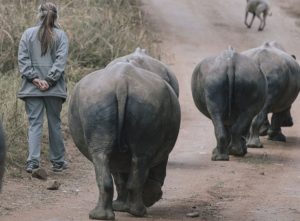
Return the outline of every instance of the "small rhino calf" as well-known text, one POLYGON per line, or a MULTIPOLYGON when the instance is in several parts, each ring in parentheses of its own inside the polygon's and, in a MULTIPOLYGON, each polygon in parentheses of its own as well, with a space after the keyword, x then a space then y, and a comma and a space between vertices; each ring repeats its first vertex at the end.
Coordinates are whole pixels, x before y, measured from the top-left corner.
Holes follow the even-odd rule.
POLYGON ((271 15, 271 13, 269 13, 270 7, 268 3, 264 0, 247 0, 247 3, 245 17, 245 22, 244 20, 245 25, 249 28, 251 28, 252 25, 255 17, 256 16, 258 17, 260 21, 260 25, 259 26, 258 31, 262 31, 264 29, 266 22, 266 18, 268 14, 271 15), (247 22, 248 14, 248 13, 252 13, 252 18, 249 25, 247 22))

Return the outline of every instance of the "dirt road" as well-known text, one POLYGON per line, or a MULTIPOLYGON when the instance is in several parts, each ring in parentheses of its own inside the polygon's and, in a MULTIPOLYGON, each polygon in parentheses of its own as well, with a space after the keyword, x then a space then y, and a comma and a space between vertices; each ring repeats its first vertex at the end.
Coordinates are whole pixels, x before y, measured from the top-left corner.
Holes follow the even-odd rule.
MULTIPOLYGON (((257 32, 258 20, 255 21, 252 29, 247 29, 243 23, 245 1, 237 0, 224 1, 216 0, 143 0, 143 7, 154 31, 161 35, 162 59, 176 72, 180 85, 180 101, 182 109, 182 123, 178 141, 170 157, 164 191, 163 199, 148 210, 148 218, 134 218, 128 214, 116 213, 117 220, 212 220, 245 221, 276 220, 285 221, 300 220, 300 116, 299 112, 300 104, 299 98, 293 106, 294 127, 283 130, 287 137, 287 143, 272 142, 262 137, 264 149, 249 149, 246 157, 242 158, 231 157, 229 162, 210 162, 211 152, 216 143, 211 122, 197 111, 193 103, 190 88, 190 80, 192 71, 197 63, 204 57, 218 53, 231 45, 238 51, 257 46, 268 40, 275 40, 283 44, 290 53, 300 56, 300 32, 299 21, 288 14, 282 7, 288 8, 294 0, 285 1, 273 0, 272 11, 273 16, 267 18, 267 24, 264 32, 257 32), (187 212, 198 211, 200 216, 192 219, 185 216, 187 212)), ((0 217, 0 221, 75 221, 88 220, 88 212, 95 206, 98 193, 91 164, 86 161, 84 169, 73 161, 73 168, 81 167, 77 177, 74 173, 71 178, 65 180, 70 172, 60 175, 50 174, 53 178, 64 180, 62 187, 58 192, 46 192, 39 189, 46 185, 34 180, 28 180, 26 186, 13 184, 14 180, 10 180, 5 183, 1 204, 2 210, 7 210, 7 214, 0 217), (15 206, 5 204, 4 200, 11 196, 16 198, 15 206), (16 185, 19 189, 15 192, 16 185), (18 198, 18 194, 24 197, 18 198)))

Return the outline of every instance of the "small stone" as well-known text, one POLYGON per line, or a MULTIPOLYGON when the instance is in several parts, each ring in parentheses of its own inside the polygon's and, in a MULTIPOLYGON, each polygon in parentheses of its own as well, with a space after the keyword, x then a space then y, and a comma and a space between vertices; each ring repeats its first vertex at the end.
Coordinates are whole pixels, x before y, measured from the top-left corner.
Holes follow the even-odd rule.
POLYGON ((195 217, 199 217, 199 212, 190 212, 185 215, 188 217, 194 218, 195 217))
POLYGON ((50 190, 58 190, 61 184, 62 183, 57 182, 59 181, 54 180, 52 182, 51 180, 48 184, 47 189, 50 190))
POLYGON ((41 168, 37 168, 39 169, 34 169, 32 172, 32 177, 43 180, 47 180, 48 175, 45 169, 41 168))

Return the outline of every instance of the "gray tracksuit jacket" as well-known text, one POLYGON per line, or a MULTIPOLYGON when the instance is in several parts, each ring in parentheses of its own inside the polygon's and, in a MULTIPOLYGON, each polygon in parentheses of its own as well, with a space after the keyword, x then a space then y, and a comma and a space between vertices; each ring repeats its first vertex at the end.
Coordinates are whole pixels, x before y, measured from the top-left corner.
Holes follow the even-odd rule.
POLYGON ((68 50, 68 39, 64 31, 58 28, 54 28, 55 36, 55 43, 52 50, 48 50, 44 56, 41 56, 41 45, 38 39, 38 32, 40 25, 33 27, 28 29, 24 32, 20 41, 18 55, 18 61, 20 72, 22 76, 22 85, 18 95, 19 98, 49 96, 60 97, 65 100, 67 96, 67 92, 66 85, 64 78, 64 71, 67 60, 68 50), (35 78, 39 78, 48 82, 50 86, 47 91, 40 91, 32 82, 35 78))

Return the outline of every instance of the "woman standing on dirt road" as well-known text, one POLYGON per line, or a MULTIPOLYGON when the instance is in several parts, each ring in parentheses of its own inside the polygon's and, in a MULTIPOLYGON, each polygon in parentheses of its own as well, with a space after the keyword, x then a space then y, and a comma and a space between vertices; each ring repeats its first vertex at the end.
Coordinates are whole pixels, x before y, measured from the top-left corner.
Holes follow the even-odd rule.
POLYGON ((39 21, 37 25, 26 30, 23 34, 19 45, 18 60, 20 72, 22 76, 22 84, 21 89, 18 94, 18 97, 25 101, 25 107, 29 122, 28 137, 29 149, 29 153, 26 166, 26 170, 29 174, 35 169, 39 168, 42 131, 44 111, 46 111, 48 121, 50 153, 50 158, 52 165, 52 170, 58 172, 67 168, 67 164, 65 160, 65 148, 61 131, 61 124, 60 113, 62 109, 62 105, 67 96, 66 86, 64 78, 64 71, 67 59, 68 49, 68 39, 64 31, 60 29, 57 23, 58 14, 56 5, 47 1, 39 6, 38 13, 39 21))

